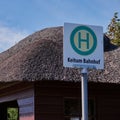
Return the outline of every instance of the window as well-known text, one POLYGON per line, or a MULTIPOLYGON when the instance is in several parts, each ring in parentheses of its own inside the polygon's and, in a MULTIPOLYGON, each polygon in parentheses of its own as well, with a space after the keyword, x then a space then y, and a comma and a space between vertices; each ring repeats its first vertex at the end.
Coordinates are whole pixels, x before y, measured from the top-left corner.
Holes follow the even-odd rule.
MULTIPOLYGON (((81 100, 76 98, 65 98, 64 101, 64 112, 65 120, 81 120, 82 113, 81 106, 81 100)), ((89 99, 88 104, 88 110, 89 116, 89 120, 96 120, 95 117, 96 117, 95 114, 95 100, 93 99, 89 99)))
POLYGON ((0 120, 19 120, 19 108, 16 100, 14 101, 12 101, 0 103, 0 120))

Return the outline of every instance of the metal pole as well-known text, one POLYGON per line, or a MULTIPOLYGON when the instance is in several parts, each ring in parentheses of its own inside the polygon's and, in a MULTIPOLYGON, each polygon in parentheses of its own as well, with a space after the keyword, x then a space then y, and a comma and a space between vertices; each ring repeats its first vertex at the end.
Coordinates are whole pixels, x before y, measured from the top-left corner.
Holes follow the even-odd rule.
POLYGON ((82 120, 88 120, 88 87, 87 83, 88 85, 87 76, 87 68, 84 68, 82 71, 81 82, 81 86, 82 100, 82 120))

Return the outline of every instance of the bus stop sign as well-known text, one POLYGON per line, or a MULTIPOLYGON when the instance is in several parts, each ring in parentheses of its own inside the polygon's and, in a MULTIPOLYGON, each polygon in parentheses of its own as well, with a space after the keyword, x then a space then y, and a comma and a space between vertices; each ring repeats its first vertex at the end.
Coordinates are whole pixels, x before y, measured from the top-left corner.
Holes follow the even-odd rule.
POLYGON ((67 23, 65 23, 64 26, 64 33, 63 50, 63 63, 65 67, 73 67, 86 68, 90 68, 103 69, 104 68, 103 57, 103 28, 100 26, 82 25, 67 23))

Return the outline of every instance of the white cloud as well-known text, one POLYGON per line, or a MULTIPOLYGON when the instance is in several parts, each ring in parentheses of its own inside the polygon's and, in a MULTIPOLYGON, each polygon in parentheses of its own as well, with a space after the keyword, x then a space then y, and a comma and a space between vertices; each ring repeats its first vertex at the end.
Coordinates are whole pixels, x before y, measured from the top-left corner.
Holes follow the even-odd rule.
POLYGON ((12 28, 11 28, 4 26, 0 26, 0 52, 2 52, 6 50, 14 45, 19 41, 26 37, 28 34, 27 32, 23 31, 19 31, 12 28))

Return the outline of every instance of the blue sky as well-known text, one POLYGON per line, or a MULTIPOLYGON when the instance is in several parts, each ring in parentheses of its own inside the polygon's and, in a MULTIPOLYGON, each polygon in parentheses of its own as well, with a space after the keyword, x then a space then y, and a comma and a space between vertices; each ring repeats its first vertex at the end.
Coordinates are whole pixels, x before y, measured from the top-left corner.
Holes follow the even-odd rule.
POLYGON ((14 45, 20 40, 29 35, 39 30, 43 29, 47 27, 59 26, 63 26, 64 22, 76 23, 94 25, 98 25, 103 26, 105 32, 110 21, 114 14, 114 12, 118 12, 120 17, 120 0, 0 0, 0 52, 7 50, 10 47, 14 45))

